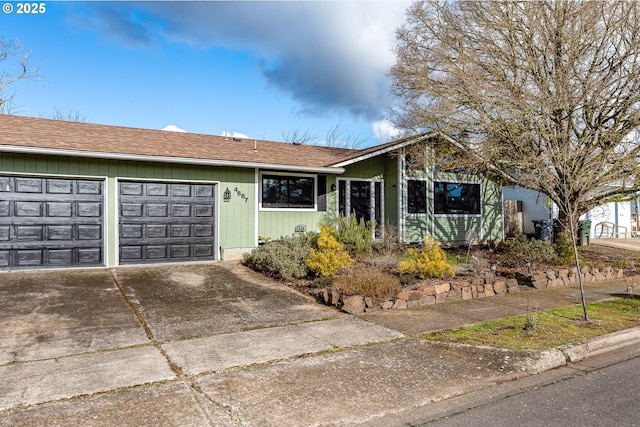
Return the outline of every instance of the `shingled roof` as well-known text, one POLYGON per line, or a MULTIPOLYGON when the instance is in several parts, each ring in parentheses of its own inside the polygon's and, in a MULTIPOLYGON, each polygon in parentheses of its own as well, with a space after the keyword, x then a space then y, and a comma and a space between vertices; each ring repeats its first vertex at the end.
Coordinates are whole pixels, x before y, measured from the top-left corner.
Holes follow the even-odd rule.
POLYGON ((189 133, 153 130, 25 117, 0 114, 0 152, 17 152, 41 154, 54 154, 117 159, 174 162, 179 163, 256 167, 291 170, 314 170, 329 173, 341 173, 345 165, 357 160, 407 144, 409 139, 393 142, 359 150, 280 142, 189 133))

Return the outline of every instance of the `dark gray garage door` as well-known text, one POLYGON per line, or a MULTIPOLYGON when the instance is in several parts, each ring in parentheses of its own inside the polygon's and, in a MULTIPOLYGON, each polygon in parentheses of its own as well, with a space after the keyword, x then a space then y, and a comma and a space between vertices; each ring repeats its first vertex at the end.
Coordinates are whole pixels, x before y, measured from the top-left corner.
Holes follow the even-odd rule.
POLYGON ((103 180, 95 180, 30 176, 16 176, 0 175, 0 269, 5 270, 21 268, 85 266, 103 265, 103 180))
POLYGON ((119 186, 120 207, 119 211, 120 263, 172 262, 215 259, 215 184, 160 182, 144 182, 120 181, 119 186))

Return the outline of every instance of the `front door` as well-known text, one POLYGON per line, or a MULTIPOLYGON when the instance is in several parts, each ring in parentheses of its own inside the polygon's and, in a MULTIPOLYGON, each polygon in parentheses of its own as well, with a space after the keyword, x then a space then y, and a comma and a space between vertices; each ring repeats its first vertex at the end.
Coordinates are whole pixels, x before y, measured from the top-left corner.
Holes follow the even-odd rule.
POLYGON ((355 215, 358 221, 362 219, 368 222, 374 220, 378 226, 383 224, 383 217, 382 182, 378 181, 371 181, 350 179, 348 180, 339 180, 339 187, 338 202, 339 214, 346 216, 355 215))

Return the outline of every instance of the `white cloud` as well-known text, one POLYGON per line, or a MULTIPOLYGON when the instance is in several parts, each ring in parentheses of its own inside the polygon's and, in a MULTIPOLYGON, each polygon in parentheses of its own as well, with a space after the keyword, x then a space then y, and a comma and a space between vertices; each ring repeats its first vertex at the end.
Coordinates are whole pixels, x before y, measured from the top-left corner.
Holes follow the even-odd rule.
POLYGON ((373 122, 371 126, 373 135, 377 139, 382 142, 388 142, 399 137, 401 133, 401 131, 395 127, 388 120, 384 119, 385 120, 381 120, 373 122))
POLYGON ((163 131, 180 132, 187 132, 187 131, 175 125, 171 124, 169 124, 162 129, 163 131))
POLYGON ((411 1, 380 1, 244 2, 164 2, 116 3, 100 15, 105 28, 131 26, 129 30, 119 32, 137 44, 159 38, 195 45, 201 48, 219 47, 247 52, 255 58, 257 67, 269 84, 287 93, 300 104, 300 111, 319 116, 332 111, 347 112, 356 117, 363 117, 369 120, 380 120, 391 105, 388 72, 395 59, 392 49, 395 42, 395 30, 406 20, 405 12, 411 1), (142 15, 145 24, 141 26, 139 20, 142 15), (133 8, 140 10, 134 13, 133 8))

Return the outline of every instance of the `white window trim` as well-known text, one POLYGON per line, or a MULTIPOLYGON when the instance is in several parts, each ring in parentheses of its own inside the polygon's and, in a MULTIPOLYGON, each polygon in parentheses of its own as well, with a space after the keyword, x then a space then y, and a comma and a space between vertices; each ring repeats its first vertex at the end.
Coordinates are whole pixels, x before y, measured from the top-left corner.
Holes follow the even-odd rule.
POLYGON ((483 189, 482 182, 476 181, 470 181, 466 180, 458 181, 442 179, 434 179, 433 184, 433 195, 432 199, 433 207, 434 217, 439 218, 453 217, 462 218, 482 218, 483 214, 484 201, 483 200, 483 189), (480 212, 477 214, 463 214, 447 213, 441 214, 435 213, 435 187, 436 183, 459 184, 474 184, 479 186, 480 190, 480 212))
POLYGON ((258 210, 266 212, 317 212, 318 204, 318 175, 316 174, 290 173, 286 172, 264 171, 259 172, 258 186, 259 188, 258 197, 258 210), (313 208, 294 208, 290 207, 282 208, 277 208, 263 207, 262 202, 262 193, 263 187, 262 183, 264 174, 265 175, 304 177, 313 178, 314 182, 314 198, 313 202, 314 204, 313 208))

